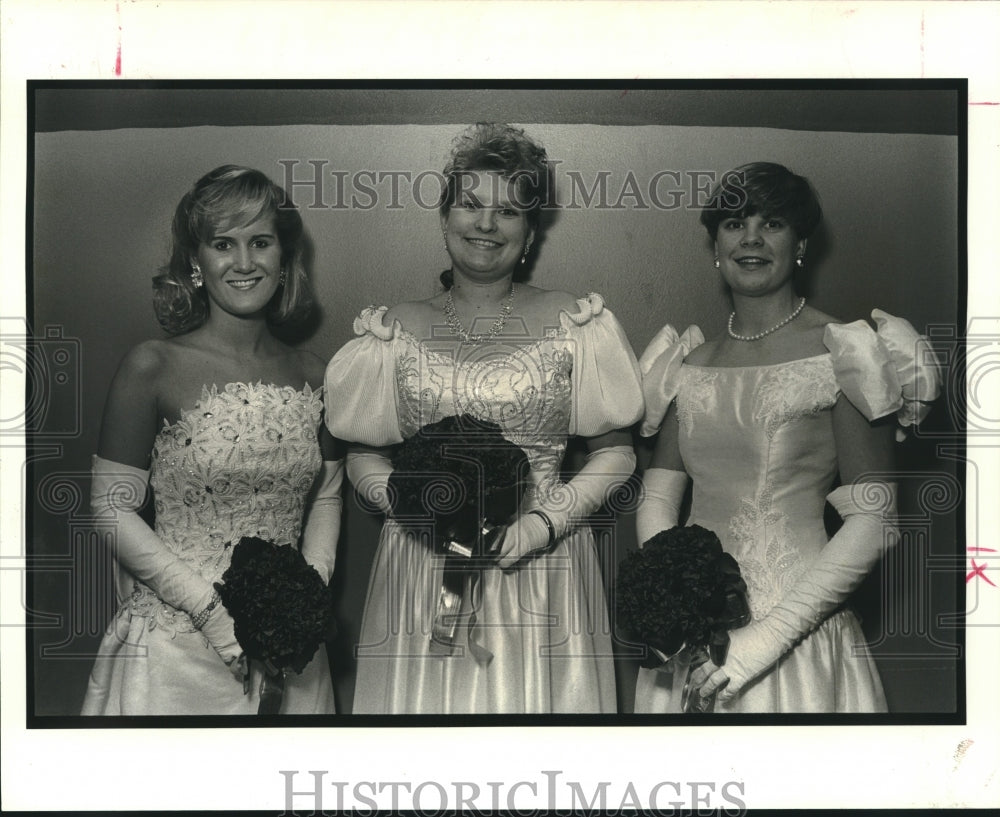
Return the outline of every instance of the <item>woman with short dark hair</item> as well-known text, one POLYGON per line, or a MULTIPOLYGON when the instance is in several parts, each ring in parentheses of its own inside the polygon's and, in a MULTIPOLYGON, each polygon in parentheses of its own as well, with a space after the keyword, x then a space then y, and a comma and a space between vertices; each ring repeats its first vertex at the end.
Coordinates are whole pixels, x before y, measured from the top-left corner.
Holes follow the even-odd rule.
MULTIPOLYGON (((918 422, 938 392, 928 344, 906 322, 875 309, 876 333, 863 320, 844 325, 811 306, 795 292, 796 272, 806 264, 808 240, 820 220, 821 208, 809 181, 780 165, 760 162, 744 165, 724 174, 700 216, 714 248, 714 264, 729 289, 733 306, 725 334, 706 342, 695 325, 680 335, 669 325, 659 332, 641 358, 647 409, 640 433, 657 438, 650 466, 644 473, 644 498, 636 517, 639 543, 677 524, 687 484, 694 483, 688 524, 711 529, 741 565, 753 618, 748 626, 731 631, 728 657, 720 668, 709 661, 692 672, 690 688, 707 700, 717 693, 717 712, 878 712, 887 709, 881 683, 855 614, 846 606, 852 593, 896 539, 893 458, 894 413, 905 426, 918 422), (840 514, 844 525, 829 540, 823 523, 826 501, 840 514)), ((636 712, 679 712, 680 695, 669 672, 641 669, 636 692, 636 712)))

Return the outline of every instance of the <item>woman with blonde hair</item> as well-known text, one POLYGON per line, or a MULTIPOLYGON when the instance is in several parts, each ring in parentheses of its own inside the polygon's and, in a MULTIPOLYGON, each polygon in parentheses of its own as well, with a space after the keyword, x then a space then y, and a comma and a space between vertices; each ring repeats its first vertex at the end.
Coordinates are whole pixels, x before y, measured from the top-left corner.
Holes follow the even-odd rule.
MULTIPOLYGON (((313 302, 301 255, 303 226, 298 212, 272 180, 259 171, 226 164, 203 176, 179 202, 173 222, 173 249, 169 267, 154 281, 156 313, 169 338, 143 342, 126 355, 111 384, 93 468, 92 507, 99 523, 111 527, 118 567, 117 589, 121 604, 103 640, 85 697, 84 715, 217 715, 257 713, 261 674, 235 638, 234 623, 214 586, 229 566, 235 544, 245 535, 267 540, 277 547, 297 547, 327 583, 332 573, 339 530, 342 465, 321 422, 323 362, 313 354, 287 346, 273 335, 272 326, 302 322, 313 302), (139 514, 150 493, 156 525, 151 528, 139 514)), ((325 649, 321 646, 304 671, 286 678, 281 714, 333 713, 333 692, 325 649)))

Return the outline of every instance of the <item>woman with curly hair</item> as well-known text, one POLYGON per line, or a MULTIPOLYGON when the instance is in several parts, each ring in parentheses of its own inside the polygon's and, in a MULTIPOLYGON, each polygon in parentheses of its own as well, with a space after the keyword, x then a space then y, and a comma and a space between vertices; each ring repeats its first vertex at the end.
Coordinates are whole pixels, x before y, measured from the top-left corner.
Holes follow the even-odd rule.
MULTIPOLYGON (((117 564, 116 587, 121 604, 104 637, 82 707, 85 715, 220 715, 257 713, 260 673, 249 665, 235 636, 233 621, 213 586, 228 568, 234 544, 246 535, 297 548, 327 583, 332 573, 339 530, 342 469, 321 420, 323 363, 317 356, 287 346, 273 335, 271 325, 300 323, 310 311, 312 298, 301 255, 303 226, 298 212, 278 186, 258 170, 226 165, 209 172, 179 201, 173 221, 173 248, 169 265, 154 281, 154 307, 168 338, 146 341, 128 352, 110 385, 93 472, 92 507, 100 524, 109 526, 117 564), (140 515, 148 491, 154 499, 155 527, 151 528, 140 515)), ((287 677, 281 713, 333 713, 333 691, 324 647, 301 674, 287 677)))
POLYGON ((502 713, 615 712, 616 695, 608 617, 595 543, 585 519, 632 473, 635 460, 628 428, 642 413, 638 367, 622 328, 598 294, 579 297, 518 282, 516 273, 539 244, 540 216, 549 199, 549 168, 545 150, 516 127, 485 122, 469 129, 455 141, 440 202, 440 228, 451 266, 441 277, 443 290, 429 299, 364 310, 354 325, 357 338, 345 345, 328 365, 326 387, 339 395, 326 420, 334 436, 351 442, 347 471, 359 494, 384 512, 391 513, 392 448, 443 418, 466 414, 499 427, 503 437, 525 451, 531 468, 527 491, 492 564, 477 568, 453 608, 441 608, 447 557, 423 545, 414 534, 390 517, 383 528, 370 579, 359 644, 354 713, 502 713), (559 477, 567 442, 581 436, 590 452, 586 465, 566 484, 559 477), (434 628, 452 621, 455 638, 449 649, 435 649, 434 628))

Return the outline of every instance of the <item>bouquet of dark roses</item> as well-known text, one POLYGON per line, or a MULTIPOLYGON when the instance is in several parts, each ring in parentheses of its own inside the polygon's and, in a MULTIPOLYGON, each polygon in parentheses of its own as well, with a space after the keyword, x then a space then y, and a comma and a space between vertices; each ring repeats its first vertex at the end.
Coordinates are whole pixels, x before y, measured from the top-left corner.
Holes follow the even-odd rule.
MULTIPOLYGON (((445 555, 440 588, 430 640, 430 651, 452 655, 455 649, 458 626, 466 593, 473 590, 482 568, 493 563, 510 520, 518 511, 531 465, 523 449, 503 438, 498 425, 462 413, 423 427, 400 446, 393 460, 394 469, 388 480, 392 516, 401 524, 415 527, 431 523, 434 548, 445 555)), ((469 649, 479 662, 488 663, 493 656, 474 639, 475 609, 469 615, 469 649)))
POLYGON ((259 662, 264 671, 258 714, 276 714, 280 706, 285 674, 290 671, 300 674, 312 659, 321 643, 334 635, 332 595, 329 588, 315 568, 308 564, 298 549, 291 546, 280 546, 256 537, 243 537, 234 548, 230 565, 215 586, 222 602, 234 620, 234 633, 248 658, 259 662))
MULTIPOLYGON (((620 565, 617 584, 616 607, 620 623, 638 640, 651 648, 643 667, 680 670, 683 664, 689 664, 689 672, 709 658, 718 666, 724 665, 729 644, 729 632, 750 622, 746 586, 735 558, 723 551, 719 538, 710 530, 694 525, 661 531, 646 542, 641 549, 629 554, 620 565)), ((683 711, 708 711, 714 704, 714 699, 706 700, 696 695, 688 697, 686 684, 683 711)))
POLYGON ((435 547, 469 558, 488 554, 499 545, 504 526, 517 511, 526 483, 529 466, 527 457, 521 448, 505 439, 496 424, 464 414, 448 417, 423 427, 400 446, 393 460, 394 469, 389 479, 392 515, 403 523, 433 522, 435 547))

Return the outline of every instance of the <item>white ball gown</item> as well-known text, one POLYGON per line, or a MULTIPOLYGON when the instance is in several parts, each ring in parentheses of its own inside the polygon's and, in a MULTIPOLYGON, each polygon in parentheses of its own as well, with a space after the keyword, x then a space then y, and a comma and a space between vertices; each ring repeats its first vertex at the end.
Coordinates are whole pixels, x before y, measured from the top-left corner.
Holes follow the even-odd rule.
MULTIPOLYGON (((201 401, 159 432, 154 443, 149 480, 155 502, 155 531, 166 545, 210 582, 220 581, 231 560, 232 546, 243 536, 254 536, 283 545, 297 546, 302 528, 304 505, 322 462, 317 436, 322 410, 322 392, 263 384, 228 383, 221 389, 204 386, 201 401)), ((118 567, 117 589, 121 604, 102 641, 85 698, 83 715, 251 715, 257 713, 259 684, 253 683, 248 695, 186 613, 165 603, 149 588, 118 567)), ((322 645, 301 675, 287 675, 280 714, 325 714, 334 712, 333 690, 325 649, 322 645)))
MULTIPOLYGON (((466 598, 455 654, 433 654, 428 648, 444 559, 391 519, 384 526, 375 555, 356 654, 358 670, 353 713, 600 713, 617 711, 611 636, 598 554, 589 526, 572 527, 551 549, 504 572, 495 566, 481 570, 475 597, 466 598), (492 658, 483 662, 468 645, 471 637, 492 658)), ((578 300, 576 313, 561 312, 558 325, 544 338, 505 342, 502 354, 493 345, 463 346, 458 354, 451 338, 441 344, 416 338, 398 324, 383 326, 384 307, 366 309, 354 323, 356 338, 344 346, 329 364, 325 388, 338 399, 327 421, 333 436, 378 448, 395 444, 442 418, 465 413, 498 424, 504 437, 524 449, 532 469, 523 511, 561 485, 559 471, 570 435, 595 436, 633 424, 642 414, 638 366, 623 330, 597 294, 578 300)))
MULTIPOLYGON (((824 503, 838 473, 831 409, 842 394, 870 420, 898 411, 902 423, 913 422, 920 404, 937 394, 915 359, 914 332, 906 322, 876 310, 878 334, 862 320, 846 325, 828 324, 824 339, 829 353, 772 365, 728 368, 688 365, 683 357, 705 340, 696 326, 679 335, 668 325, 655 337, 641 359, 647 404, 642 434, 654 434, 672 401, 676 400, 680 454, 693 484, 692 505, 686 524, 712 529, 741 566, 754 621, 767 615, 819 555, 829 539, 824 526, 824 503)), ((745 713, 885 712, 886 702, 880 678, 855 612, 845 605, 823 620, 767 670, 749 682, 729 701, 718 701, 714 711, 745 713)), ((638 713, 679 712, 679 701, 671 673, 640 668, 634 709, 638 713)))

